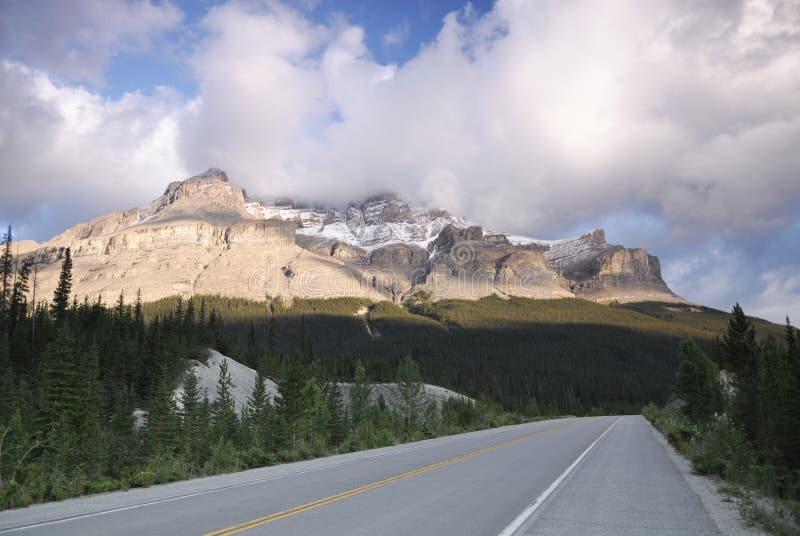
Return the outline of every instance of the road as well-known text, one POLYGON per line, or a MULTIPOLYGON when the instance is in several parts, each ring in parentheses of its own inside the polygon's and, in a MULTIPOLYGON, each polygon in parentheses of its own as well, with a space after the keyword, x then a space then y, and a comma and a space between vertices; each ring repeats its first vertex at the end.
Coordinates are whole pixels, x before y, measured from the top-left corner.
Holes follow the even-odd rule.
POLYGON ((193 536, 266 535, 503 535, 561 535, 720 534, 715 524, 641 416, 560 419, 494 429, 385 448, 135 490, 88 497, 0 513, 0 535, 92 535, 96 534, 193 536))

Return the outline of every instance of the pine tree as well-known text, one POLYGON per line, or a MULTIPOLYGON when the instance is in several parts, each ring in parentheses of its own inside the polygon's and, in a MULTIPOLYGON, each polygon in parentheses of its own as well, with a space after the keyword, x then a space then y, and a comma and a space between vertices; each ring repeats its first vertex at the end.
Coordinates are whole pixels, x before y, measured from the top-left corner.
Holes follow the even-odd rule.
POLYGON ((351 388, 350 395, 350 417, 353 430, 357 431, 368 415, 369 403, 369 399, 371 392, 371 387, 368 381, 366 370, 361 361, 357 360, 355 366, 355 371, 354 382, 351 388))
POLYGON ((341 391, 338 384, 334 382, 328 382, 323 392, 327 411, 327 435, 330 446, 337 447, 344 441, 347 434, 347 424, 344 412, 341 391))
POLYGON ((2 246, 3 250, 0 256, 0 328, 4 327, 4 323, 6 319, 10 299, 13 274, 12 233, 12 226, 9 225, 7 231, 3 237, 2 246))
POLYGON ((272 407, 265 386, 266 378, 261 371, 258 371, 253 389, 248 400, 248 412, 250 416, 252 427, 252 435, 255 445, 267 452, 274 450, 275 446, 273 415, 272 407))
POLYGON ((680 345, 681 360, 676 380, 675 393, 685 401, 684 411, 693 422, 707 422, 713 415, 721 410, 722 396, 718 366, 709 359, 692 340, 685 340, 680 345))
POLYGON ((231 442, 236 444, 238 440, 238 420, 236 412, 235 404, 232 393, 232 383, 228 368, 228 364, 226 359, 220 360, 220 372, 216 390, 216 399, 213 404, 213 420, 214 436, 215 442, 231 442))
POLYGON ((167 371, 163 370, 160 374, 157 390, 154 397, 151 401, 146 420, 145 429, 148 452, 152 455, 156 454, 173 453, 175 449, 178 426, 177 410, 173 394, 172 386, 167 371))
POLYGON ((54 294, 52 306, 52 311, 55 318, 58 322, 63 322, 66 316, 70 301, 69 299, 72 286, 72 266, 71 251, 68 246, 65 250, 60 274, 58 284, 54 294))
POLYGON ((82 404, 81 375, 79 368, 79 357, 75 351, 76 341, 70 325, 60 327, 55 338, 43 351, 39 382, 40 390, 38 397, 38 422, 40 430, 47 431, 54 429, 63 417, 69 422, 74 422, 78 415, 82 404))
POLYGON ((24 320, 26 316, 27 297, 26 296, 29 290, 30 262, 25 261, 18 272, 13 285, 9 306, 8 323, 9 321, 8 334, 13 333, 16 325, 24 320))
POLYGON ((732 382, 736 391, 732 409, 733 416, 743 425, 749 438, 754 441, 758 434, 759 423, 758 406, 758 352, 755 329, 750 319, 746 317, 738 302, 733 309, 727 332, 723 338, 722 344, 724 364, 733 374, 732 382))
POLYGON ((105 466, 105 449, 103 444, 101 428, 104 411, 104 395, 102 385, 100 381, 99 356, 96 344, 92 343, 81 355, 79 366, 81 378, 80 394, 82 403, 76 421, 76 433, 80 450, 79 455, 86 474, 91 478, 99 475, 105 466))
POLYGON ((295 351, 290 359, 278 388, 278 396, 276 402, 276 409, 282 428, 285 432, 291 449, 297 447, 302 434, 309 406, 308 400, 304 399, 306 385, 308 378, 300 357, 295 351))
POLYGON ((327 408, 322 397, 322 392, 319 385, 313 377, 307 380, 302 392, 302 399, 305 405, 305 413, 302 420, 304 438, 307 444, 322 447, 327 444, 328 419, 327 408))
POLYGON ((85 384, 80 368, 81 358, 73 331, 68 322, 59 328, 54 340, 47 345, 43 353, 38 382, 39 390, 38 398, 37 427, 40 432, 45 449, 45 461, 54 468, 70 473, 77 469, 80 463, 81 444, 77 428, 84 406, 85 384))
POLYGON ((112 412, 110 417, 106 441, 109 472, 113 478, 118 478, 124 468, 134 465, 137 460, 137 454, 138 436, 135 424, 134 411, 134 404, 131 390, 127 388, 117 389, 114 394, 112 412))
POLYGON ((183 391, 181 397, 181 408, 180 412, 181 422, 181 450, 184 456, 190 460, 197 461, 196 457, 198 452, 202 451, 200 444, 203 440, 203 435, 206 431, 200 427, 200 420, 201 400, 198 385, 198 380, 193 370, 189 369, 184 376, 183 383, 183 391))
POLYGON ((791 436, 795 433, 791 411, 792 398, 798 395, 794 388, 792 365, 786 352, 771 335, 759 346, 758 395, 758 413, 759 417, 758 443, 762 451, 771 457, 773 463, 783 464, 791 446, 791 436))
POLYGON ((425 396, 421 373, 417 364, 410 356, 405 356, 400 362, 397 373, 397 379, 400 392, 404 404, 403 411, 407 432, 411 432, 415 431, 419 428, 421 411, 425 396))

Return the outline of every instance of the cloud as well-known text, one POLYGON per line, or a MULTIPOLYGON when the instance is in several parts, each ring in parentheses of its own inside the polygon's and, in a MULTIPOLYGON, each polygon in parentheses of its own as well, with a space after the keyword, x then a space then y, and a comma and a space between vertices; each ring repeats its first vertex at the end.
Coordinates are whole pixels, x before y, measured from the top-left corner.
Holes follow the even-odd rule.
MULTIPOLYGON (((235 1, 211 8, 198 28, 182 28, 198 37, 188 60, 199 92, 186 98, 164 88, 149 98, 132 92, 117 100, 107 100, 78 85, 59 85, 53 81, 60 74, 97 83, 109 58, 122 49, 146 47, 181 19, 172 4, 118 3, 107 29, 97 21, 101 3, 86 4, 80 19, 34 21, 5 6, 20 26, 2 52, 18 60, 3 64, 0 153, 6 163, 13 155, 16 196, 0 203, 0 211, 29 219, 46 205, 56 212, 86 219, 70 202, 100 190, 109 196, 92 202, 99 209, 124 207, 155 196, 169 180, 213 166, 222 167, 252 194, 266 198, 282 197, 338 205, 389 189, 415 201, 449 208, 491 228, 545 237, 559 237, 581 224, 609 220, 615 214, 629 214, 639 247, 656 243, 668 273, 688 298, 728 309, 733 293, 750 296, 754 307, 765 309, 768 299, 787 309, 798 306, 790 274, 800 262, 758 244, 774 244, 782 230, 797 226, 800 197, 800 1, 578 2, 499 0, 490 11, 480 16, 468 7, 444 17, 439 33, 403 65, 378 64, 365 43, 367 30, 339 16, 321 22, 277 2, 235 1), (54 46, 30 42, 49 27, 54 46), (635 225, 636 215, 645 215, 654 232, 635 225), (137 19, 128 31, 120 20, 137 19), (137 18, 128 9, 152 14, 137 18), (63 51, 77 50, 74 62, 63 51)), ((383 38, 388 46, 403 34, 390 32, 383 38)))
POLYGON ((759 293, 755 308, 748 313, 756 316, 780 321, 784 315, 789 317, 793 325, 797 326, 800 319, 800 277, 796 270, 777 270, 764 273, 759 277, 764 284, 763 290, 759 293))
POLYGON ((56 86, 46 74, 12 62, 3 61, 0 66, 0 159, 3 163, 3 194, 0 198, 0 213, 2 219, 39 238, 45 238, 41 232, 52 233, 93 217, 106 210, 129 208, 154 198, 173 178, 187 174, 176 149, 181 97, 168 89, 162 88, 149 97, 132 93, 113 101, 106 100, 80 86, 56 86))
POLYGON ((212 11, 204 22, 212 33, 192 61, 201 86, 194 118, 187 123, 189 162, 198 167, 209 154, 217 165, 231 168, 257 192, 340 202, 386 188, 459 210, 498 227, 542 234, 558 233, 578 220, 591 219, 631 205, 651 208, 676 228, 711 233, 724 226, 769 230, 792 219, 788 201, 800 198, 800 184, 792 175, 800 160, 800 95, 800 58, 796 16, 788 4, 661 4, 656 8, 638 3, 575 3, 499 1, 492 11, 478 18, 469 9, 447 16, 437 37, 402 67, 376 64, 364 45, 364 30, 341 20, 319 27, 280 5, 230 4, 212 11))
POLYGON ((407 40, 409 32, 409 23, 405 20, 392 28, 382 36, 382 41, 385 46, 394 47, 401 46, 407 40))
POLYGON ((31 3, 22 1, 5 2, 0 10, 0 51, 4 56, 19 59, 29 65, 45 70, 51 75, 102 86, 104 73, 110 58, 119 53, 148 51, 159 37, 178 26, 183 17, 182 12, 168 1, 157 5, 148 0, 47 0, 31 3))

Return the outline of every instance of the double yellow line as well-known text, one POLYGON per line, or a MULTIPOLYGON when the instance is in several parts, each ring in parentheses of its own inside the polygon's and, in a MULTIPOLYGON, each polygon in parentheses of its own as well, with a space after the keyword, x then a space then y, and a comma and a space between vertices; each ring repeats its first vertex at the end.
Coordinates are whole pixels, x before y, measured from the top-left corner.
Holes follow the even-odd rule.
POLYGON ((478 450, 388 478, 311 502, 307 503, 234 525, 205 534, 204 536, 230 536, 282 519, 289 517, 369 491, 402 480, 496 450, 517 444, 535 437, 573 425, 580 421, 567 423, 478 450))

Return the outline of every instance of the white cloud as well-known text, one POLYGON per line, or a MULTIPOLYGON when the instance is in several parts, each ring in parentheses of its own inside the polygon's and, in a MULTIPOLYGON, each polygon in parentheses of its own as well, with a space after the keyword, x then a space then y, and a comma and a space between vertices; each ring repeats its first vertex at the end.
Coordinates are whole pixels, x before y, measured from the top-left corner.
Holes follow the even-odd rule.
POLYGON ((148 51, 159 36, 176 28, 183 18, 182 12, 169 2, 153 4, 151 0, 48 0, 34 2, 5 2, 0 9, 0 50, 6 56, 19 57, 29 65, 44 69, 51 75, 102 85, 104 72, 110 58, 119 53, 148 51))
POLYGON ((181 156, 176 152, 181 98, 169 89, 160 89, 152 96, 127 94, 115 101, 104 100, 83 87, 56 86, 46 74, 4 60, 0 65, 0 159, 3 163, 3 194, 0 198, 0 212, 4 220, 34 230, 41 224, 35 220, 45 214, 45 224, 71 225, 95 216, 102 211, 126 209, 154 198, 174 177, 186 175, 181 156))
POLYGON ((201 87, 194 115, 183 127, 189 163, 198 169, 209 163, 226 167, 258 193, 339 202, 387 189, 462 211, 493 226, 543 234, 559 233, 579 220, 593 219, 632 204, 652 207, 673 226, 712 231, 724 225, 766 229, 787 221, 787 201, 800 198, 800 183, 792 176, 800 161, 800 115, 800 56, 792 11, 722 4, 713 9, 678 3, 644 5, 639 2, 533 3, 501 0, 489 14, 477 18, 470 10, 448 15, 437 38, 401 67, 378 65, 365 47, 363 30, 339 19, 324 26, 311 24, 302 15, 277 5, 230 4, 211 12, 205 22, 212 33, 192 61, 201 87))
POLYGON ((768 319, 780 323, 788 315, 794 327, 800 325, 800 276, 796 270, 784 270, 768 271, 759 277, 764 286, 754 302, 754 309, 747 311, 750 315, 768 319))

